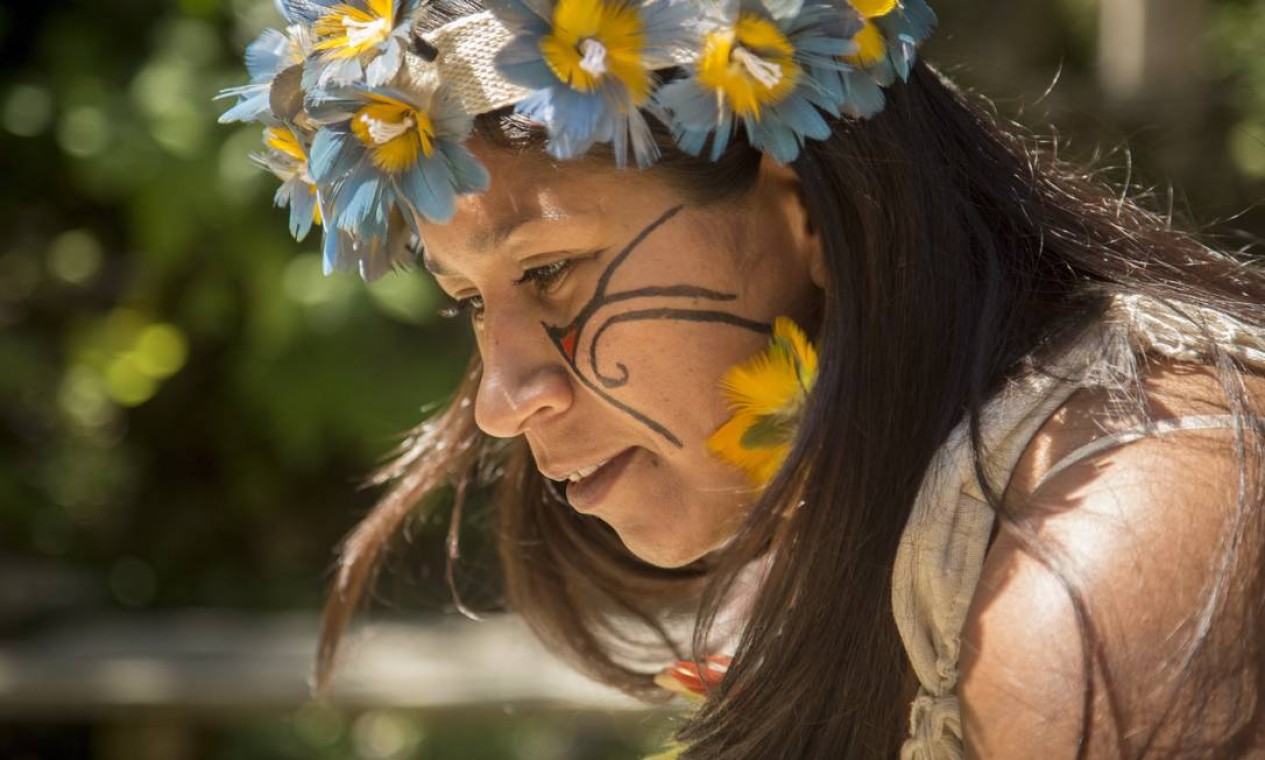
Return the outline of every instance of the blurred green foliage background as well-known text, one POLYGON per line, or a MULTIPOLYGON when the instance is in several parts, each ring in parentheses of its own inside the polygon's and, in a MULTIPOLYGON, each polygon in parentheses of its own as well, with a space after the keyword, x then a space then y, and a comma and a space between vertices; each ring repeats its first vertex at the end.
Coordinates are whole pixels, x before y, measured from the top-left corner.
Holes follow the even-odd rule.
MULTIPOLYGON (((240 53, 263 27, 281 23, 267 0, 45 0, 0 5, 0 472, 0 633, 15 635, 53 616, 94 610, 217 607, 257 610, 312 609, 320 603, 336 542, 372 504, 375 492, 357 486, 409 427, 454 386, 471 345, 466 328, 435 317, 442 298, 424 274, 399 274, 369 286, 350 276, 322 277, 315 234, 301 245, 288 238, 283 211, 271 207, 274 179, 248 161, 261 136, 257 127, 219 126, 215 118, 229 103, 211 100, 220 89, 246 81, 240 53), (72 579, 55 593, 23 594, 20 579, 51 574, 72 579)), ((1243 244, 1265 233, 1265 0, 1180 0, 1199 9, 1196 25, 1171 31, 1175 41, 1197 43, 1199 67, 1157 92, 1139 88, 1127 97, 1104 83, 1101 51, 1112 43, 1099 0, 1015 0, 1006 4, 937 0, 942 26, 924 54, 957 81, 994 98, 1000 114, 1065 142, 1064 156, 1097 162, 1109 182, 1154 191, 1155 207, 1174 207, 1178 223, 1217 224, 1223 245, 1243 244)), ((244 729, 217 738, 219 757, 290 756, 265 739, 274 728, 244 729)), ((439 569, 438 518, 415 563, 421 577, 439 569)), ((448 602, 439 582, 415 586, 412 604, 442 610, 448 602)), ((59 758, 54 730, 24 744, 59 758)), ((477 730, 462 750, 504 741, 477 730)), ((487 748, 486 757, 530 756, 487 748)))

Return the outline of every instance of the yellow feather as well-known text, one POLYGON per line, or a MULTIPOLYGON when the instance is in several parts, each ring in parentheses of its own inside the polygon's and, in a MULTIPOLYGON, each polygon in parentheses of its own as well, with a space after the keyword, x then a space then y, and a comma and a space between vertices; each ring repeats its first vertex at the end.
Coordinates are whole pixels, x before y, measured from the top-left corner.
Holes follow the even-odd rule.
POLYGON ((712 33, 707 36, 697 70, 697 78, 700 84, 722 94, 735 113, 744 118, 758 119, 763 106, 779 102, 794 90, 802 73, 800 67, 793 61, 794 47, 779 28, 773 22, 752 14, 741 14, 733 30, 712 33), (740 47, 776 68, 777 80, 771 86, 755 78, 734 56, 736 46, 740 47))
POLYGON ((433 154, 434 126, 428 115, 394 99, 375 94, 371 96, 373 102, 361 108, 351 120, 351 130, 369 150, 370 158, 375 166, 385 172, 393 174, 408 170, 417 163, 419 154, 429 157, 433 154), (376 123, 398 127, 411 120, 412 124, 408 126, 397 136, 384 142, 378 142, 370 130, 370 123, 376 123))
POLYGON ((875 18, 884 16, 894 10, 897 4, 897 0, 851 0, 851 4, 863 18, 875 18))
POLYGON ((371 13, 379 18, 386 18, 392 27, 394 23, 395 0, 368 0, 367 5, 371 13))
POLYGON ((752 449, 743 445, 742 440, 747 431, 760 419, 754 415, 737 414, 711 435, 708 440, 708 449, 723 460, 747 473, 751 483, 756 486, 763 486, 775 475, 787 455, 789 447, 784 445, 767 448, 752 449))
POLYGON ((790 318, 780 317, 774 321, 773 337, 767 349, 746 362, 730 369, 722 379, 721 386, 734 416, 708 438, 708 449, 725 461, 746 471, 755 485, 764 485, 775 475, 789 452, 792 435, 782 432, 797 425, 808 393, 814 384, 817 371, 817 354, 806 336, 790 318))
POLYGON ((848 62, 865 67, 871 66, 880 60, 886 53, 886 43, 882 33, 872 21, 866 20, 854 39, 858 46, 858 52, 845 58, 848 62))
POLYGON ((387 38, 390 32, 390 20, 393 15, 393 0, 370 0, 368 12, 357 7, 346 4, 340 4, 331 8, 329 12, 317 19, 312 27, 317 39, 314 50, 325 52, 331 59, 345 59, 355 57, 372 48, 387 38), (365 37, 358 43, 352 43, 349 24, 369 25, 383 18, 388 18, 388 25, 376 33, 365 37), (385 14, 378 11, 382 5, 387 6, 385 14))
POLYGON ((632 6, 620 3, 610 4, 597 0, 560 0, 554 10, 551 33, 541 39, 540 48, 544 60, 559 79, 578 91, 591 92, 596 89, 601 78, 608 75, 618 80, 628 88, 635 105, 643 105, 649 96, 653 80, 642 59, 645 40, 640 18, 632 6), (589 38, 605 48, 604 73, 595 74, 580 66, 583 57, 580 48, 582 42, 589 38))
POLYGON ((297 138, 287 127, 271 127, 265 130, 265 144, 280 152, 302 162, 306 162, 307 158, 297 138))

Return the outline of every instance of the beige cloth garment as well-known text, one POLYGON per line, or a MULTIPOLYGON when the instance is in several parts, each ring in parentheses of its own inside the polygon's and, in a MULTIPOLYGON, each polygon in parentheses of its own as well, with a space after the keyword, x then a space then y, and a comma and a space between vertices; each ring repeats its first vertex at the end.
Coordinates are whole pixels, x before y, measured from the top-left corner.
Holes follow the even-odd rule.
MULTIPOLYGON (((981 573, 994 518, 975 477, 968 425, 964 419, 937 452, 927 472, 898 547, 892 578, 893 615, 920 687, 911 707, 909 733, 901 751, 901 760, 955 760, 963 756, 963 735, 960 709, 956 694, 961 631, 981 573)), ((1019 457, 1040 427, 1078 388, 1094 386, 1128 387, 1136 378, 1135 356, 1144 351, 1186 361, 1205 358, 1207 342, 1201 333, 1166 306, 1140 295, 1116 297, 1104 319, 1050 364, 1052 371, 1011 383, 983 407, 981 421, 984 466, 993 486, 1002 491, 1019 457)), ((1219 312, 1203 309, 1182 309, 1203 323, 1211 337, 1236 359, 1265 368, 1265 335, 1219 312)), ((1228 418, 1200 421, 1199 427, 1229 426, 1228 418)), ((1078 456, 1098 451, 1085 448, 1078 456)))

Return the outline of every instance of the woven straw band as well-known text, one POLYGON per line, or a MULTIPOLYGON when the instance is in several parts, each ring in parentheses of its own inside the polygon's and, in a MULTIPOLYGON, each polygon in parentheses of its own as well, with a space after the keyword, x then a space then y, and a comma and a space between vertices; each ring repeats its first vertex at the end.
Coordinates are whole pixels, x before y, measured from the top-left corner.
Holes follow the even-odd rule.
POLYGON ((515 104, 531 92, 507 81, 496 71, 494 63, 496 55, 513 37, 512 32, 499 22, 491 12, 485 11, 454 20, 423 36, 440 52, 436 62, 440 80, 456 94, 468 114, 476 115, 500 109, 515 104))

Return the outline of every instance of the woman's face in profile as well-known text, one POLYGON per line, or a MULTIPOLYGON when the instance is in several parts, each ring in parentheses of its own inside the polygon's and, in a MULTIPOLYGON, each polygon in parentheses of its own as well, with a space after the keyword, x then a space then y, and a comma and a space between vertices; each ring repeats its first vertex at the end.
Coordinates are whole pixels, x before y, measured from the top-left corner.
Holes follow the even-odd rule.
POLYGON ((769 323, 780 314, 803 323, 814 314, 821 294, 811 275, 818 253, 791 171, 766 162, 752 191, 739 200, 702 206, 670 187, 654 171, 616 170, 592 162, 562 165, 473 145, 493 177, 487 194, 462 197, 452 223, 422 225, 426 265, 447 295, 462 302, 471 319, 484 368, 475 406, 476 424, 490 436, 526 438, 536 465, 575 509, 608 522, 632 553, 651 563, 669 568, 689 563, 722 544, 738 526, 753 495, 745 474, 708 453, 706 439, 730 416, 718 385, 726 370, 765 348, 769 323))

